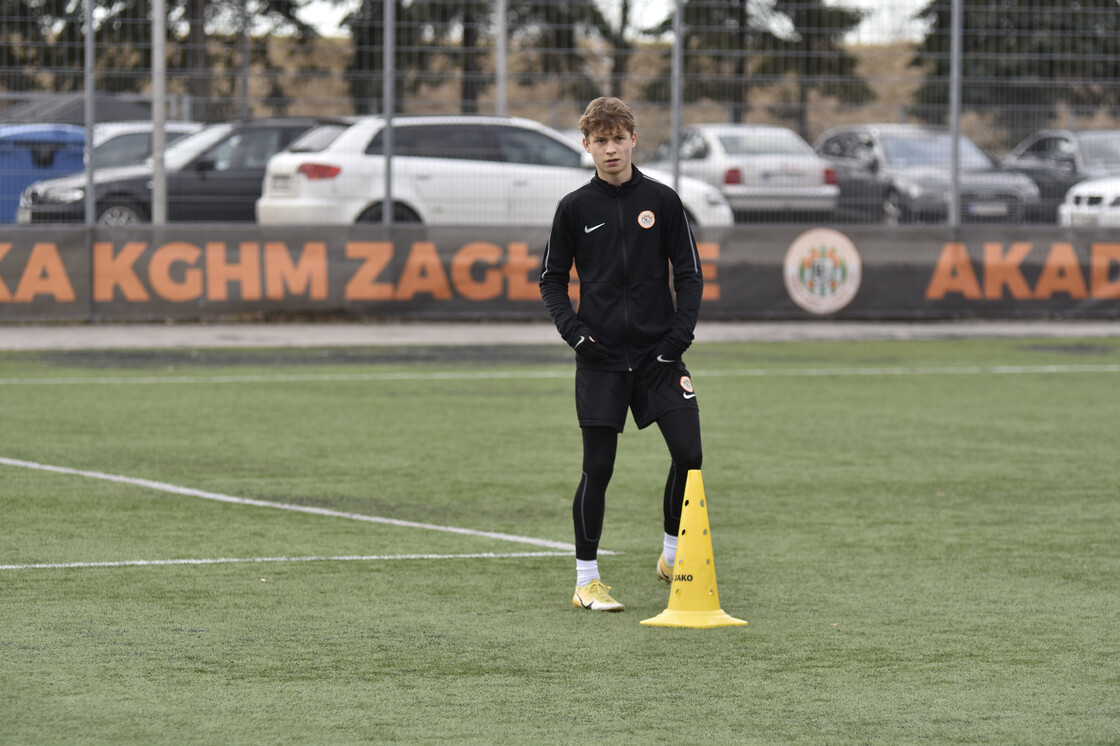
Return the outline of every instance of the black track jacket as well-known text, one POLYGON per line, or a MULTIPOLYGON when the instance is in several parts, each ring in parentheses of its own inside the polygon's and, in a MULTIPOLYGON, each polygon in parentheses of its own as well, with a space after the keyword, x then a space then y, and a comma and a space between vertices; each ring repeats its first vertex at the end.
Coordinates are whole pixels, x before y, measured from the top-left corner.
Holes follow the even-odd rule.
POLYGON ((703 290, 701 268, 695 244, 680 198, 669 186, 648 177, 634 167, 631 180, 617 187, 594 175, 590 182, 563 197, 558 204, 542 262, 539 291, 560 335, 573 347, 581 335, 592 336, 610 352, 606 361, 592 365, 577 358, 577 366, 608 370, 632 370, 640 368, 659 347, 681 354, 692 342, 703 290), (579 280, 579 311, 574 311, 569 296, 570 271, 574 263, 579 280))

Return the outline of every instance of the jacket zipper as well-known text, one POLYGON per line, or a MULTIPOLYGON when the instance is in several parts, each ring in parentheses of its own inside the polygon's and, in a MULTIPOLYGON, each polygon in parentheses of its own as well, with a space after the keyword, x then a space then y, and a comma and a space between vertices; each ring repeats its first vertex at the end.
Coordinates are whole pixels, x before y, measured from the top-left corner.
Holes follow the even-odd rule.
MULTIPOLYGON (((626 338, 629 339, 630 333, 629 271, 627 248, 623 215, 623 195, 621 186, 616 186, 616 202, 618 214, 620 234, 620 242, 624 270, 623 274, 624 326, 626 333, 626 338)), ((629 344, 624 344, 624 354, 628 372, 632 372, 633 368, 629 353, 629 344)))

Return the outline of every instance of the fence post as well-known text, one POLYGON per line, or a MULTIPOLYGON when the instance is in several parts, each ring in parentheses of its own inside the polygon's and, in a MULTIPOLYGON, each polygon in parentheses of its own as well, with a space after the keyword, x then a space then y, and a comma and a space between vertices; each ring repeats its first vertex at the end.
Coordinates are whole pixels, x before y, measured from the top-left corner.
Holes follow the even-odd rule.
POLYGON ((83 4, 84 24, 84 106, 86 161, 85 222, 86 226, 91 225, 95 222, 95 200, 92 155, 93 157, 93 131, 95 123, 95 34, 93 24, 92 7, 94 0, 86 0, 83 4))
POLYGON ((679 191, 680 169, 679 156, 680 138, 682 125, 683 93, 683 48, 684 38, 683 5, 684 0, 675 0, 674 5, 673 23, 674 35, 672 55, 671 106, 671 144, 672 152, 671 159, 674 190, 679 191))
POLYGON ((951 136, 951 171, 950 200, 948 216, 950 228, 957 228, 960 224, 960 161, 959 142, 961 131, 962 22, 962 0, 952 0, 951 9, 952 18, 951 23, 949 112, 951 136))
POLYGON ((392 224, 393 218, 392 167, 393 139, 392 121, 395 104, 395 0, 385 0, 383 18, 384 23, 383 66, 383 111, 385 119, 384 151, 384 193, 382 209, 382 224, 388 226, 392 224))
POLYGON ((166 142, 165 130, 166 110, 166 0, 153 0, 152 35, 152 156, 152 225, 161 226, 167 223, 167 184, 164 154, 166 142))
POLYGON ((505 117, 508 113, 508 68, 507 54, 508 36, 508 13, 507 0, 496 0, 496 18, 495 63, 496 115, 505 117))

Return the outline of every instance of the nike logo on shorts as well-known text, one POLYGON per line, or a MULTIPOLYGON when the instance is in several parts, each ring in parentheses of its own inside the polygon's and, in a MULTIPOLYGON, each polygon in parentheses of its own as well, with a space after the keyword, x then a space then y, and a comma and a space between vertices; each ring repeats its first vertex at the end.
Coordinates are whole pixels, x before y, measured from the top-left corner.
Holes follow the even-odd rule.
POLYGON ((697 396, 696 395, 695 393, 683 393, 683 398, 688 399, 693 399, 697 396))
POLYGON ((590 233, 604 226, 606 222, 593 226, 585 226, 584 229, 585 233, 590 233))

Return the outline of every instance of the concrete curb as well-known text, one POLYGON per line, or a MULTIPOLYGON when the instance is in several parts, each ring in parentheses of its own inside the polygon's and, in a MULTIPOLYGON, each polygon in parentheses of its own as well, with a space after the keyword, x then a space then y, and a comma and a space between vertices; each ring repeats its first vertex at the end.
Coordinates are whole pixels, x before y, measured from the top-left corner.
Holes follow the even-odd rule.
MULTIPOLYGON (((443 323, 321 323, 23 325, 0 325, 0 350, 55 350, 78 349, 325 347, 444 345, 562 344, 553 326, 547 323, 495 323, 447 322, 443 323)), ((1120 321, 968 321, 879 322, 801 321, 749 322, 701 322, 696 331, 696 342, 872 340, 907 340, 973 338, 1021 338, 1120 337, 1120 321)))

